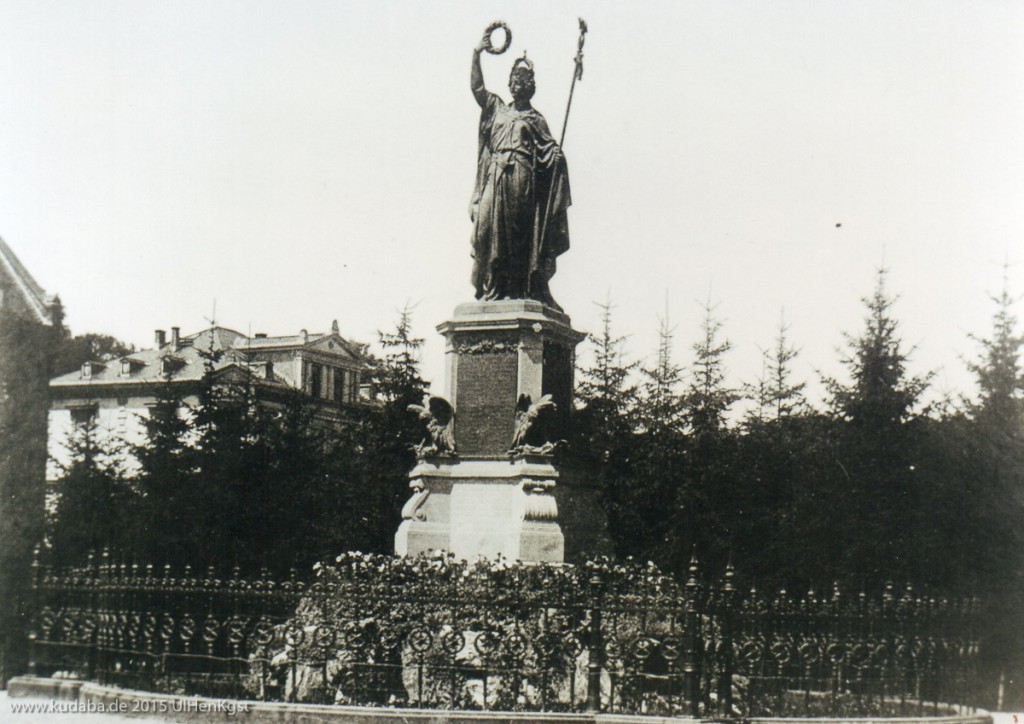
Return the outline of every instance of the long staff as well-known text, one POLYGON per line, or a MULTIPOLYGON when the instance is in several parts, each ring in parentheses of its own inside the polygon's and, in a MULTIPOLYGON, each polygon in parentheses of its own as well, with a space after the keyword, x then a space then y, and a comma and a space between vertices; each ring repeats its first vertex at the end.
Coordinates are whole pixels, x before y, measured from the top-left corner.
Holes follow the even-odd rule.
MULTIPOLYGON (((574 60, 575 66, 559 145, 559 150, 563 146, 576 80, 582 80, 583 70, 583 49, 585 41, 585 36, 588 31, 587 24, 583 18, 579 18, 580 35, 578 41, 578 50, 574 60)), ((541 229, 540 242, 539 247, 542 248, 546 238, 546 231, 552 208, 555 188, 560 167, 555 166, 551 180, 545 212, 541 229)))
POLYGON ((583 49, 585 41, 585 36, 588 31, 587 25, 584 19, 579 18, 580 34, 578 41, 578 51, 574 60, 575 66, 573 78, 568 99, 566 111, 559 146, 563 146, 573 96, 574 88, 577 80, 582 80, 583 70, 583 49))

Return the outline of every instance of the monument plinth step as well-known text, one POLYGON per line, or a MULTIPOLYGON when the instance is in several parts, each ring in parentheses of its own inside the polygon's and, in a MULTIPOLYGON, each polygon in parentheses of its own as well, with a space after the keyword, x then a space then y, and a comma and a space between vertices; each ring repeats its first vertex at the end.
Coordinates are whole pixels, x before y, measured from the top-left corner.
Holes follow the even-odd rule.
POLYGON ((401 555, 414 555, 433 550, 446 550, 463 559, 501 556, 513 560, 540 561, 564 561, 564 538, 558 522, 557 502, 552 494, 558 474, 548 457, 540 456, 524 456, 517 458, 434 459, 420 462, 410 473, 413 494, 403 510, 403 520, 396 536, 396 552, 401 555))

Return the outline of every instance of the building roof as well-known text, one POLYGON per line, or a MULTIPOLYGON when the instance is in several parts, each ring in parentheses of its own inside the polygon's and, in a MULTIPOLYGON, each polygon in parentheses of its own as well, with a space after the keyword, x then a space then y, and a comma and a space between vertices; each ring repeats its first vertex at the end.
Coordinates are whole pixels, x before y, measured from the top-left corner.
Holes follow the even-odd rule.
POLYGON ((89 362, 81 369, 56 377, 50 381, 50 387, 55 389, 88 386, 125 385, 166 381, 199 381, 210 363, 217 372, 226 372, 231 368, 255 374, 268 383, 295 387, 295 382, 290 365, 279 365, 277 369, 265 359, 261 359, 261 353, 285 351, 313 351, 323 354, 327 344, 340 361, 362 363, 364 359, 359 346, 341 338, 339 334, 304 334, 282 337, 249 337, 232 329, 217 326, 174 340, 174 335, 158 348, 140 350, 120 358, 89 362))
POLYGON ((60 299, 55 295, 47 294, 27 270, 4 240, 0 237, 0 288, 4 293, 0 300, 0 305, 23 309, 36 321, 49 325, 59 322, 60 299), (16 295, 17 301, 13 301, 7 296, 12 293, 16 295))

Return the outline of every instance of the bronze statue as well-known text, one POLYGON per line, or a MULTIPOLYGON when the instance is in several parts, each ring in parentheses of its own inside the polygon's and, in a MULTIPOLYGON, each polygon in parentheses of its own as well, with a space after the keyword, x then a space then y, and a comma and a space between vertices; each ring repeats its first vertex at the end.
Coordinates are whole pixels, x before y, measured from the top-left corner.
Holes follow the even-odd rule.
POLYGON ((473 266, 472 279, 477 300, 534 299, 559 309, 549 290, 549 281, 555 272, 557 256, 569 248, 567 210, 571 202, 566 164, 559 145, 553 137, 544 118, 530 103, 535 90, 533 64, 525 55, 514 62, 508 83, 513 102, 507 104, 485 88, 480 62, 480 52, 502 52, 511 40, 504 23, 495 23, 488 29, 474 50, 471 72, 471 90, 482 110, 479 128, 479 150, 476 183, 471 205, 473 266), (494 49, 489 36, 498 26, 506 30, 506 41, 502 49, 494 49))
POLYGON ((520 395, 516 405, 515 418, 515 423, 511 448, 512 452, 528 445, 528 435, 537 419, 544 411, 558 407, 550 394, 545 394, 534 404, 530 395, 525 393, 520 395))
POLYGON ((451 404, 444 398, 437 396, 425 396, 424 405, 409 404, 408 409, 418 415, 419 419, 426 423, 429 439, 425 439, 413 448, 419 458, 434 455, 455 455, 454 428, 454 411, 451 404))

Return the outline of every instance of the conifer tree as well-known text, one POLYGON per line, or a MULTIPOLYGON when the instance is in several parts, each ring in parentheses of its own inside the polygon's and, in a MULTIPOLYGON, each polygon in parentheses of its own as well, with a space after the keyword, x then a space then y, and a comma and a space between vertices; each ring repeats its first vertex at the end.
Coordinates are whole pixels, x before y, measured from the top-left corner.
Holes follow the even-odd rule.
POLYGON ((393 551, 393 536, 400 520, 399 513, 408 495, 408 474, 416 460, 412 449, 423 437, 422 423, 407 407, 412 404, 421 404, 429 386, 420 373, 420 353, 424 339, 414 336, 411 309, 407 306, 400 312, 393 331, 379 332, 379 344, 384 355, 370 369, 370 391, 376 404, 365 411, 360 424, 349 431, 354 437, 346 444, 358 452, 342 475, 358 483, 350 489, 349 505, 358 520, 358 537, 352 542, 356 549, 384 552, 393 551))
POLYGON ((178 387, 171 383, 169 374, 155 386, 155 401, 141 421, 145 433, 142 442, 132 447, 132 454, 139 466, 136 483, 140 496, 137 512, 138 546, 148 561, 182 563, 189 561, 193 546, 190 518, 195 513, 192 468, 195 463, 193 451, 188 442, 191 429, 191 413, 178 387))
POLYGON ((135 506, 135 493, 126 478, 122 463, 124 456, 118 442, 99 434, 96 418, 91 417, 75 424, 66 443, 69 459, 57 484, 57 501, 50 536, 55 559, 62 564, 81 564, 89 551, 99 551, 107 547, 134 555, 138 552, 130 549, 130 512, 135 506))
POLYGON ((967 365, 976 378, 977 400, 968 406, 963 436, 967 443, 951 449, 967 451, 956 460, 962 464, 956 486, 947 483, 947 499, 957 497, 958 524, 972 532, 963 543, 968 552, 969 579, 990 598, 991 632, 985 643, 992 671, 1024 671, 1024 652, 1004 632, 1024 630, 1024 615, 1019 604, 1024 590, 1024 530, 1020 522, 1024 515, 1024 372, 1019 359, 1024 339, 1013 310, 1015 299, 1010 293, 1005 265, 1001 293, 992 297, 996 307, 989 337, 970 337, 982 347, 979 357, 967 365))
POLYGON ((724 427, 728 410, 739 397, 735 391, 725 386, 725 367, 724 356, 733 347, 727 339, 720 339, 723 323, 714 316, 714 308, 709 299, 704 306, 704 315, 701 325, 701 338, 692 346, 695 354, 691 381, 685 399, 686 419, 692 433, 697 437, 716 433, 724 427))
POLYGON ((582 447, 596 460, 607 462, 618 448, 631 436, 638 388, 629 381, 639 363, 626 361, 624 349, 626 338, 613 333, 612 316, 613 306, 609 300, 598 305, 602 312, 602 325, 600 334, 587 336, 594 351, 593 366, 581 368, 576 393, 581 408, 577 425, 585 437, 576 447, 582 447))
POLYGON ((619 552, 650 559, 661 564, 674 565, 677 552, 688 544, 678 539, 680 534, 688 534, 689 526, 680 524, 690 513, 689 500, 684 492, 688 487, 685 453, 685 437, 683 429, 682 369, 675 361, 673 355, 674 333, 667 314, 659 322, 658 343, 654 364, 641 370, 643 380, 640 386, 637 413, 638 428, 632 444, 632 482, 624 488, 618 524, 613 524, 613 535, 617 535, 619 552))
POLYGON ((915 517, 926 514, 918 506, 922 483, 918 474, 923 416, 917 407, 932 375, 910 375, 907 369, 909 360, 891 310, 896 299, 888 295, 885 285, 886 269, 880 269, 873 294, 864 300, 867 310, 864 331, 857 337, 847 336, 850 351, 843 360, 851 380, 845 384, 826 377, 832 414, 838 426, 834 458, 832 498, 838 505, 831 513, 839 517, 829 525, 842 541, 843 569, 869 580, 906 573, 920 562, 922 548, 917 535, 924 527, 915 517))
POLYGON ((634 465, 636 449, 633 429, 637 398, 637 389, 630 379, 638 364, 626 360, 624 337, 616 335, 613 330, 613 306, 609 300, 598 305, 602 313, 601 332, 588 337, 593 353, 593 364, 580 370, 576 392, 579 406, 573 426, 573 440, 568 452, 574 463, 600 492, 609 531, 621 553, 634 553, 636 542, 631 534, 635 505, 634 465))
POLYGON ((683 368, 674 362, 673 356, 674 330, 670 325, 668 312, 659 322, 658 341, 654 366, 642 368, 643 381, 640 390, 641 405, 638 411, 638 418, 641 429, 648 435, 663 436, 670 436, 681 432, 684 422, 684 400, 680 389, 683 382, 683 368))
POLYGON ((990 336, 985 338, 969 336, 982 347, 981 358, 968 364, 968 368, 976 377, 979 395, 977 402, 970 407, 974 417, 992 426, 992 432, 1014 436, 1024 435, 1024 370, 1020 362, 1021 349, 1024 345, 1024 336, 1017 326, 1017 319, 1013 311, 1014 298, 1010 294, 1005 271, 1001 293, 991 298, 997 307, 990 336))
POLYGON ((831 408, 838 417, 861 429, 866 434, 873 434, 882 442, 890 431, 911 420, 919 413, 917 406, 931 378, 932 374, 909 376, 907 369, 910 354, 904 351, 902 340, 898 333, 898 323, 891 313, 896 299, 888 295, 885 284, 887 269, 878 270, 873 296, 863 299, 868 311, 863 332, 858 337, 846 336, 850 351, 842 361, 850 376, 850 383, 843 384, 832 378, 826 378, 825 383, 831 397, 831 408))
POLYGON ((1014 302, 1004 270, 1003 286, 1000 294, 992 297, 996 307, 990 335, 986 338, 970 337, 981 345, 980 359, 967 364, 977 379, 978 400, 968 408, 969 458, 968 471, 957 491, 962 495, 964 482, 972 498, 963 506, 975 512, 974 527, 985 530, 987 534, 972 544, 976 557, 974 566, 990 582, 999 582, 1003 589, 1024 591, 1024 536, 1020 523, 1024 513, 1024 371, 1021 366, 1020 355, 1024 340, 1013 311, 1014 302))
POLYGON ((773 421, 777 423, 798 413, 806 407, 806 399, 804 393, 806 382, 793 383, 791 379, 793 362, 799 354, 798 350, 790 344, 787 336, 789 329, 784 318, 781 318, 775 345, 768 360, 769 385, 767 389, 768 395, 766 402, 771 412, 773 421))
POLYGON ((805 562, 794 565, 801 557, 798 552, 799 542, 810 531, 801 518, 804 511, 815 507, 814 501, 806 501, 809 462, 815 448, 815 436, 810 434, 812 418, 804 396, 805 382, 794 383, 792 365, 799 353, 788 338, 789 327, 781 316, 774 346, 762 351, 763 369, 756 385, 746 385, 747 395, 755 404, 744 418, 743 427, 745 434, 736 440, 738 448, 733 476, 740 476, 733 486, 743 503, 730 512, 745 521, 735 532, 734 554, 750 574, 763 581, 772 580, 784 585, 788 583, 794 570, 808 572, 805 562))
MULTIPOLYGON (((689 432, 686 448, 690 483, 683 489, 686 503, 681 507, 690 511, 687 526, 693 531, 692 538, 705 560, 723 565, 730 552, 736 545, 736 531, 749 528, 753 509, 741 475, 734 468, 737 452, 735 436, 726 428, 726 417, 732 404, 740 398, 736 391, 726 386, 725 356, 731 349, 731 343, 722 337, 723 324, 714 314, 715 307, 709 299, 704 303, 698 341, 693 344, 694 359, 689 384, 683 399, 684 418, 689 432)), ((685 549, 677 552, 684 559, 685 549)))

